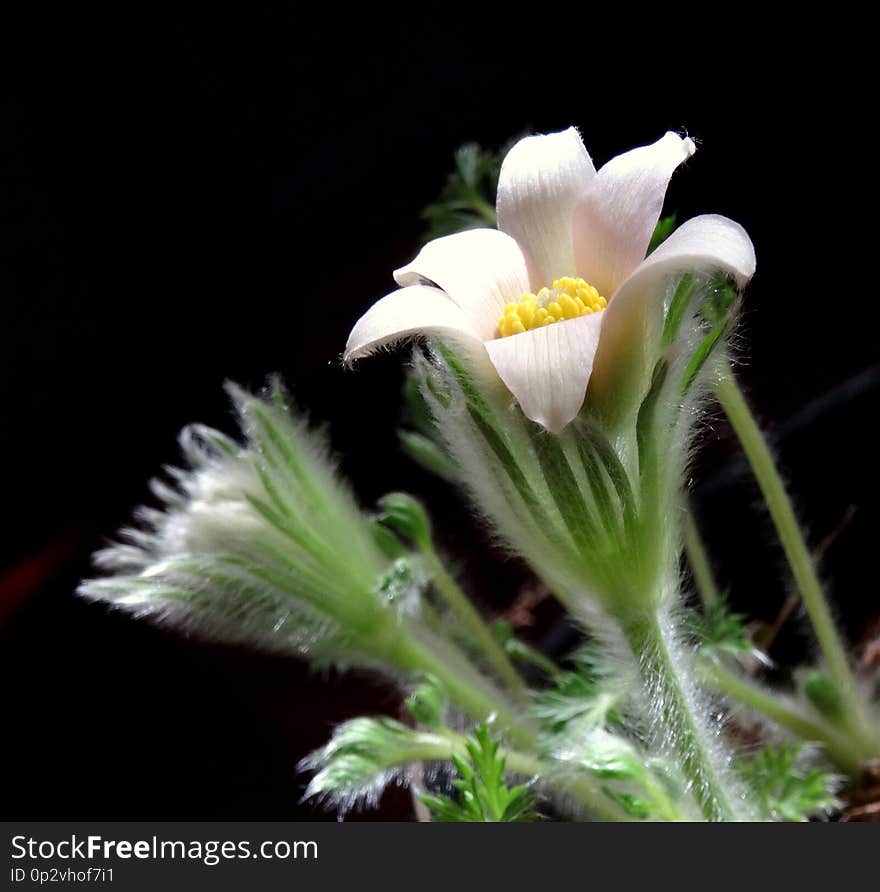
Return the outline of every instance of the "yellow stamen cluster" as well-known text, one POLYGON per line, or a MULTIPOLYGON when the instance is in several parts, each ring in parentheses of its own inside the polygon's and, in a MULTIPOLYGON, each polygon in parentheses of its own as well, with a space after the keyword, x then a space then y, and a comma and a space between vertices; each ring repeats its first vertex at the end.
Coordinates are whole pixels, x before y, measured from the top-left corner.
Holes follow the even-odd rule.
POLYGON ((597 289, 581 278, 563 277, 553 281, 552 288, 543 288, 536 294, 529 293, 523 296, 518 303, 508 303, 498 325, 499 337, 505 337, 547 325, 599 311, 606 307, 606 299, 598 293, 597 289))

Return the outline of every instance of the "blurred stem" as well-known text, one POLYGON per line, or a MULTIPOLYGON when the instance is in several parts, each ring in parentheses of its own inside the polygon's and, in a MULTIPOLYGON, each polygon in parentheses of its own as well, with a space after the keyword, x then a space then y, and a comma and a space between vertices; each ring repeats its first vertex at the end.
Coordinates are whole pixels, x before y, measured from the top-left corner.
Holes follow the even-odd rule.
POLYGON ((693 575, 696 588, 705 609, 714 608, 721 602, 721 598, 706 549, 689 506, 684 510, 683 529, 684 542, 689 564, 693 575))
POLYGON ((806 741, 817 742, 821 744, 830 759, 839 767, 853 778, 858 779, 865 756, 854 743, 852 738, 801 712, 797 708, 782 701, 755 683, 744 679, 713 660, 700 661, 700 668, 707 685, 727 697, 766 717, 806 741))
POLYGON ((432 577, 436 590, 461 624, 468 638, 520 704, 527 705, 530 701, 526 686, 498 640, 452 576, 446 569, 432 544, 428 541, 419 544, 426 562, 427 568, 432 577))
POLYGON ((495 228, 497 224, 497 217, 495 207, 490 204, 477 190, 470 190, 470 195, 475 211, 480 214, 490 228, 495 228))
POLYGON ((744 450, 765 500, 803 602, 810 619, 830 676, 846 706, 854 730, 864 739, 871 738, 876 753, 880 753, 880 736, 861 697, 844 646, 825 597, 812 559, 800 530, 793 508, 766 441, 733 375, 729 371, 716 386, 715 393, 731 424, 744 450))
POLYGON ((402 668, 413 673, 426 672, 436 677, 445 688, 451 699, 475 721, 480 722, 494 716, 506 735, 519 747, 532 751, 536 748, 537 734, 503 702, 464 677, 412 638, 400 636, 392 647, 391 659, 402 668))
POLYGON ((663 732, 677 751, 685 777, 689 780, 698 804, 707 821, 735 821, 735 813, 728 796, 707 751, 676 665, 670 654, 661 626, 656 615, 646 615, 623 622, 623 628, 640 668, 648 696, 659 713, 663 732))
POLYGON ((551 679, 557 679, 562 673, 562 669, 554 661, 526 643, 513 636, 506 644, 506 650, 509 656, 522 663, 531 665, 536 667, 544 673, 551 679))

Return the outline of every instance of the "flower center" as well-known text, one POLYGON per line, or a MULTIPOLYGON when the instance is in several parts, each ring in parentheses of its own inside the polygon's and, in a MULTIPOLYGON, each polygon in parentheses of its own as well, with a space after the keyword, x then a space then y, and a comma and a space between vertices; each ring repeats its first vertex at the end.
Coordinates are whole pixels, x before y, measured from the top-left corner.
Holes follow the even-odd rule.
POLYGON ((502 338, 547 325, 599 311, 606 307, 606 299, 599 294, 596 288, 581 278, 563 277, 553 281, 552 288, 543 287, 537 294, 528 293, 521 298, 518 303, 508 303, 498 323, 498 334, 502 338))

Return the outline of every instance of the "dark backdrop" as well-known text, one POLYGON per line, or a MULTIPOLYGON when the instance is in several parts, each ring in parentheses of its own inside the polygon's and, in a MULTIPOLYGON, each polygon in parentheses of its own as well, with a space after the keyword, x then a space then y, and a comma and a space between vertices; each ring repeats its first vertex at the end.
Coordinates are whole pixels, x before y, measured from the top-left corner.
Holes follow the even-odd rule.
MULTIPOLYGON (((401 375, 399 357, 379 357, 348 373, 337 362, 349 328, 371 301, 393 288, 389 272, 416 252, 420 209, 440 192, 456 146, 471 139, 495 147, 516 133, 579 126, 596 163, 672 129, 689 130, 702 147, 674 181, 666 206, 681 218, 712 210, 740 220, 752 235, 760 260, 742 325, 742 376, 763 421, 774 434, 814 544, 854 506, 850 523, 827 553, 824 566, 849 634, 859 637, 878 607, 869 573, 877 524, 874 424, 878 375, 874 146, 868 141, 866 59, 842 25, 801 21, 775 36, 757 19, 736 26, 695 12, 682 22, 576 20, 547 5, 502 18, 462 6, 425 7, 406 20, 331 6, 307 16, 293 3, 163 12, 154 4, 103 15, 38 10, 36 21, 9 28, 0 119, 3 230, 0 240, 0 379, 3 537, 0 541, 0 788, 6 817, 294 817, 321 813, 298 804, 303 786, 294 762, 325 739, 334 722, 360 711, 398 709, 394 692, 363 677, 316 679, 296 663, 175 638, 72 599, 75 584, 88 570, 88 556, 145 496, 145 480, 176 455, 175 432, 191 419, 229 428, 223 379, 258 387, 268 372, 279 371, 314 418, 329 423, 333 441, 366 506, 392 487, 429 497, 447 549, 487 608, 501 610, 524 577, 523 569, 492 554, 455 498, 402 459, 395 442, 401 375)), ((695 469, 695 497, 723 580, 741 609, 771 620, 784 598, 776 577, 783 566, 767 522, 754 519, 755 492, 720 419, 695 469)), ((553 615, 524 633, 553 647, 553 615)), ((384 815, 407 816, 406 798, 387 800, 384 815)))

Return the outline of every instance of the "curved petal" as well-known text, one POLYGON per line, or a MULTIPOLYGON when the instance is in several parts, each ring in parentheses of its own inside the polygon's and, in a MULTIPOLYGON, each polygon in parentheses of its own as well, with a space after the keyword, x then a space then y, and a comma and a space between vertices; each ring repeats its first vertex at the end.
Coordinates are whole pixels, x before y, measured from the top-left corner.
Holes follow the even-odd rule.
POLYGON ((668 184, 674 170, 696 150, 692 139, 670 132, 653 144, 632 150, 616 157, 603 166, 589 184, 573 213, 573 238, 577 273, 596 287, 603 295, 610 296, 645 257, 650 240, 659 218, 668 184))
POLYGON ((394 342, 423 333, 444 332, 479 340, 466 315, 439 289, 428 286, 410 286, 393 292, 377 301, 357 322, 349 335, 344 355, 344 362, 350 363, 394 342))
POLYGON ((533 290, 550 284, 554 278, 574 275, 575 269, 572 236, 572 213, 580 197, 595 174, 595 168, 576 129, 572 128, 557 133, 527 137, 519 141, 506 155, 500 171, 496 203, 498 228, 514 237, 529 259, 533 290))
POLYGON ((733 276, 740 287, 744 286, 754 273, 756 266, 755 252, 748 234, 740 224, 719 215, 703 215, 685 222, 642 263, 614 294, 605 311, 601 339, 595 361, 594 386, 603 393, 610 395, 621 386, 615 380, 619 360, 625 365, 638 350, 638 342, 651 322, 651 313, 664 293, 664 280, 669 275, 687 270, 724 271, 733 276))
POLYGON ((427 280, 437 285, 459 306, 481 338, 488 339, 495 337, 498 322, 508 302, 517 302, 530 289, 526 263, 521 250, 514 239, 498 230, 486 229, 475 229, 436 239, 428 243, 410 264, 394 272, 395 281, 401 286, 414 285, 427 280))
POLYGON ((601 311, 518 334, 490 341, 485 344, 489 357, 501 378, 513 394, 526 416, 553 433, 559 433, 578 413, 583 403, 599 340, 602 318, 607 311, 601 311))

